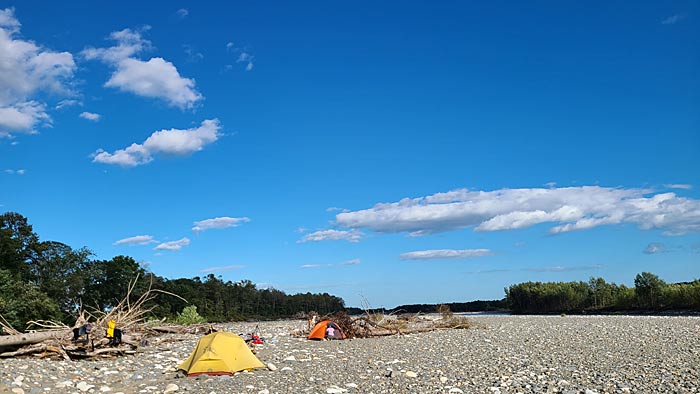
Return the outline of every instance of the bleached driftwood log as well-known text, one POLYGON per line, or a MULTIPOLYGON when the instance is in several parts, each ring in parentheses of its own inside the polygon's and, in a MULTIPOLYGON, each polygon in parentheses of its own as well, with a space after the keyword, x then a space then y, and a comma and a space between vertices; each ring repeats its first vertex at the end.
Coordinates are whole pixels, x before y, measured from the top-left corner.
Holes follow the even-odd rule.
POLYGON ((46 331, 24 333, 4 336, 0 336, 0 348, 24 346, 39 343, 47 340, 67 338, 72 335, 72 330, 50 330, 46 331))

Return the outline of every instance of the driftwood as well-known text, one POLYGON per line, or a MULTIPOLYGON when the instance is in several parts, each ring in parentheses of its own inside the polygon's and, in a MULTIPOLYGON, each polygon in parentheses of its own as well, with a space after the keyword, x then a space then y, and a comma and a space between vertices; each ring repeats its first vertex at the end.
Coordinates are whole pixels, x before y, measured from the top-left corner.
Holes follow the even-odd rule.
POLYGON ((45 331, 25 333, 4 336, 0 336, 0 348, 14 347, 30 345, 42 342, 48 340, 66 338, 73 334, 71 330, 51 330, 49 331, 45 331))
MULTIPOLYGON (((35 326, 41 331, 21 333, 15 330, 0 316, 0 327, 3 332, 11 334, 0 336, 0 358, 28 356, 62 358, 67 360, 94 357, 111 357, 135 353, 139 346, 147 344, 146 337, 157 332, 142 323, 152 308, 146 305, 154 299, 157 293, 163 293, 179 297, 171 293, 149 289, 134 301, 129 300, 136 284, 136 279, 129 286, 126 297, 108 312, 96 311, 92 314, 81 310, 73 329, 61 323, 40 320, 28 322, 28 326, 35 326), (120 340, 106 338, 107 330, 112 319, 121 334, 120 340), (90 323, 89 335, 83 335, 73 343, 73 330, 90 323)), ((203 331, 213 330, 213 327, 199 328, 203 331)))

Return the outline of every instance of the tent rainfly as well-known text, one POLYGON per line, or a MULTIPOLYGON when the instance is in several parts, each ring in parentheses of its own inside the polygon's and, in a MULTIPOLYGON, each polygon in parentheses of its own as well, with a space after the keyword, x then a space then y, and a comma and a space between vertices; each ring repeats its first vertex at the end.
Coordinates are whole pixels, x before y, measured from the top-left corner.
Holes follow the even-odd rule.
POLYGON ((245 342, 240 336, 227 332, 214 332, 201 338, 191 355, 177 368, 184 371, 189 376, 195 376, 203 374, 212 375, 231 375, 236 372, 258 368, 265 368, 265 366, 251 351, 245 342))

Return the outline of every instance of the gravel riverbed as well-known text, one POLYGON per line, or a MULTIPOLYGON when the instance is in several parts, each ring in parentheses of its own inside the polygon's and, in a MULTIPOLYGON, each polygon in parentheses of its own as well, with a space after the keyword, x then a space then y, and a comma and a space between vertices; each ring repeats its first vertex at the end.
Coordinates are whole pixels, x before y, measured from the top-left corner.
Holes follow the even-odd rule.
MULTIPOLYGON (((205 376, 193 378, 176 378, 176 366, 190 354, 199 338, 194 335, 168 334, 153 340, 150 345, 141 347, 137 355, 105 360, 68 362, 27 358, 0 360, 0 393, 205 393, 248 393, 257 394, 290 393, 633 393, 700 393, 700 317, 579 316, 475 316, 470 318, 479 328, 463 330, 447 330, 408 335, 338 341, 309 341, 291 336, 291 330, 307 327, 305 322, 291 321, 262 322, 260 328, 267 342, 256 350, 258 358, 273 368, 240 373, 233 376, 205 376)), ((256 323, 233 323, 216 326, 238 334, 251 333, 256 323)))

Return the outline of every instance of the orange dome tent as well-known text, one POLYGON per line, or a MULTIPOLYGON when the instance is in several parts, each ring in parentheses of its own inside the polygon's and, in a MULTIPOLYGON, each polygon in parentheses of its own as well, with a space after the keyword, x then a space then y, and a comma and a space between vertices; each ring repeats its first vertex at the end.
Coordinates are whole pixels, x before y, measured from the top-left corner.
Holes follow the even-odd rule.
POLYGON ((329 320, 323 320, 315 325, 309 334, 308 339, 312 340, 335 339, 344 339, 347 337, 345 335, 337 324, 329 320), (332 331, 332 335, 328 332, 332 331), (332 330, 329 330, 329 326, 332 329, 332 330))

